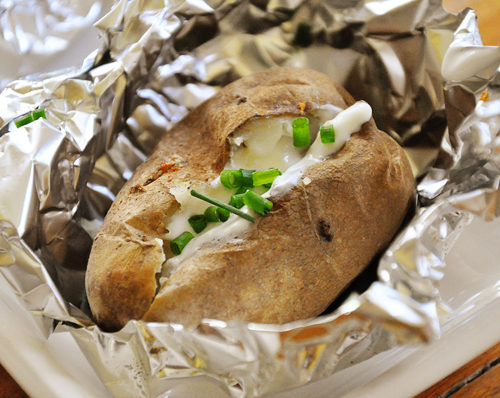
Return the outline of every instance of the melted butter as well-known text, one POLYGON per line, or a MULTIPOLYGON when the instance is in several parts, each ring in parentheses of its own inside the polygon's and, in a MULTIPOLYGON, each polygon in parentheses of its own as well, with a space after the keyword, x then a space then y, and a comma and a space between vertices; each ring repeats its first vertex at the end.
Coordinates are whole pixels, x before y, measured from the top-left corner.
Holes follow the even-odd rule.
MULTIPOLYGON (((353 132, 359 131, 364 123, 370 120, 372 113, 371 108, 366 102, 357 102, 345 110, 329 105, 318 108, 309 116, 313 142, 309 148, 297 148, 293 146, 293 133, 291 127, 293 116, 284 116, 256 119, 249 122, 230 138, 231 148, 230 159, 226 165, 225 169, 249 169, 262 170, 270 168, 278 168, 283 173, 275 179, 271 188, 263 196, 269 198, 281 196, 299 182, 302 175, 309 166, 320 162, 343 147, 353 132), (333 125, 336 133, 335 144, 322 144, 318 133, 320 124, 325 120, 324 125, 333 125)), ((180 204, 180 210, 172 216, 167 228, 169 232, 165 238, 170 240, 187 230, 191 229, 186 219, 195 214, 202 214, 209 204, 190 195, 190 190, 195 189, 228 204, 232 191, 222 186, 219 177, 210 183, 199 187, 190 187, 188 183, 170 190, 180 204)), ((225 223, 209 223, 206 229, 188 243, 181 254, 167 260, 162 275, 167 277, 180 266, 184 260, 196 253, 202 245, 211 242, 225 242, 243 239, 250 229, 252 223, 232 213, 230 217, 225 223)), ((241 210, 258 217, 255 213, 244 206, 241 210)))

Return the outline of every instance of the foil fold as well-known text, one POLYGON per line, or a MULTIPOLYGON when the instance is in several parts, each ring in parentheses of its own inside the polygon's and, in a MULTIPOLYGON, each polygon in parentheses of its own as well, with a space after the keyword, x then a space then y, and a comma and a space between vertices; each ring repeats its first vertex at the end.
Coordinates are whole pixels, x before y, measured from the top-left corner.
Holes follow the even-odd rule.
POLYGON ((482 46, 472 10, 456 16, 445 13, 438 0, 409 0, 401 4, 390 1, 335 0, 329 1, 272 0, 263 2, 194 0, 145 2, 120 0, 96 25, 102 32, 104 47, 88 56, 81 67, 44 76, 11 82, 0 95, 0 174, 0 272, 38 322, 44 333, 70 332, 112 396, 155 397, 178 393, 180 386, 194 380, 219 392, 219 396, 238 397, 272 394, 332 376, 400 345, 426 342, 438 337, 446 305, 441 299, 439 283, 446 269, 446 254, 475 213, 489 220, 499 216, 500 138, 499 48, 482 46), (357 98, 371 103, 377 125, 404 146, 416 175, 422 177, 418 186, 415 213, 379 260, 377 275, 366 288, 351 287, 349 296, 332 311, 317 318, 284 325, 266 325, 206 320, 193 330, 180 325, 130 321, 119 333, 105 333, 92 322, 84 292, 85 267, 93 238, 119 188, 152 150, 161 135, 192 109, 235 78, 278 65, 311 67, 326 73, 346 87, 357 98), (12 120, 41 105, 48 116, 16 129, 12 120), (474 67, 458 68, 466 60, 474 67))
MULTIPOLYGON (((92 34, 91 29, 92 25, 98 18, 111 0, 92 1, 88 0, 74 1, 50 0, 2 0, 0 4, 0 48, 4 57, 0 70, 0 88, 4 88, 10 80, 23 76, 52 71, 54 67, 60 68, 74 65, 73 59, 79 55, 72 51, 72 47, 79 36, 92 34)), ((86 47, 91 51, 92 47, 86 47)))

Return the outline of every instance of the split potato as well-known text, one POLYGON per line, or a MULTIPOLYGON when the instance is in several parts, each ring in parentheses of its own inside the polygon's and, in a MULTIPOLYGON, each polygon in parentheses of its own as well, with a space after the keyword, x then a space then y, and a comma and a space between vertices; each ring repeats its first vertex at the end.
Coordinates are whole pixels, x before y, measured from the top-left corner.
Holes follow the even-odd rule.
POLYGON ((325 120, 344 114, 342 110, 353 107, 354 100, 343 88, 321 73, 306 69, 276 68, 239 79, 193 110, 161 139, 152 155, 135 172, 116 197, 93 244, 86 275, 86 288, 90 306, 97 323, 107 330, 119 330, 130 318, 195 325, 203 318, 227 320, 237 319, 265 323, 282 323, 315 316, 323 312, 336 297, 390 241, 400 226, 410 205, 414 190, 414 179, 404 152, 392 138, 378 130, 370 114, 345 142, 336 142, 338 151, 313 162, 304 162, 317 140, 308 148, 298 148, 293 145, 292 121, 298 117, 308 117, 312 141, 325 120), (261 217, 245 207, 243 211, 254 215, 255 223, 233 214, 225 223, 214 224, 197 235, 190 229, 186 219, 210 205, 188 194, 194 189, 226 202, 232 193, 220 184, 219 175, 224 168, 258 168, 262 170, 277 166, 282 172, 266 195, 273 205, 269 214, 261 217), (170 242, 183 230, 189 230, 196 236, 178 257, 171 252, 170 242))

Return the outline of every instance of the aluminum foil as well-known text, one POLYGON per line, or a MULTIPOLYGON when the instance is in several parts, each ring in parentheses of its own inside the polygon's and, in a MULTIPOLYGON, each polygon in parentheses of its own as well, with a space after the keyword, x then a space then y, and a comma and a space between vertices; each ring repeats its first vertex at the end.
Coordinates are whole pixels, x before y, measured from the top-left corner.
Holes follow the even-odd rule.
POLYGON ((0 68, 0 89, 3 89, 11 80, 27 75, 51 72, 57 69, 72 67, 78 63, 99 45, 96 32, 92 26, 111 5, 112 0, 93 1, 89 0, 0 0, 0 50, 3 56, 0 68), (76 48, 81 48, 86 52, 78 52, 76 48))
POLYGON ((489 219, 499 216, 500 130, 499 48, 482 46, 472 10, 455 17, 443 11, 438 0, 375 1, 351 0, 309 1, 294 0, 234 1, 215 0, 159 1, 121 0, 96 25, 102 31, 103 49, 90 54, 80 68, 11 82, 0 95, 0 273, 20 297, 45 333, 70 332, 111 394, 118 397, 182 396, 182 386, 195 380, 225 397, 260 396, 286 390, 337 374, 396 346, 425 342, 438 337, 445 304, 440 300, 439 281, 443 276, 446 254, 475 213, 489 219), (180 325, 130 321, 119 333, 105 333, 92 323, 84 293, 84 272, 93 237, 119 188, 150 152, 162 133, 197 105, 235 78, 277 65, 307 66, 324 72, 345 86, 358 99, 365 99, 372 105, 377 124, 405 147, 419 181, 415 214, 381 257, 375 277, 367 271, 347 292, 347 299, 319 318, 283 325, 267 325, 207 320, 193 330, 180 325), (42 106, 48 116, 16 129, 13 119, 42 106))

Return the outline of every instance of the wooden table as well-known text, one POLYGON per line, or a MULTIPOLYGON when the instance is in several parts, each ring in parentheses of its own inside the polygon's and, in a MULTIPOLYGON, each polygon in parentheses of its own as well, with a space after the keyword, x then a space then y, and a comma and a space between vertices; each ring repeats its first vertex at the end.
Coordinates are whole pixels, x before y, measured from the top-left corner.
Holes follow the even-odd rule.
POLYGON ((432 386, 415 397, 416 398, 441 397, 458 398, 489 398, 500 397, 500 342, 439 382, 432 386))
POLYGON ((11 398, 29 398, 20 387, 12 378, 0 364, 0 397, 11 398))
MULTIPOLYGON (((499 343, 417 396, 416 398, 440 397, 461 398, 487 398, 500 397, 500 335, 499 343)), ((500 0, 443 0, 443 4, 449 11, 456 12, 466 7, 471 7, 477 12, 479 25, 485 45, 500 45, 500 0)), ((11 398, 29 398, 14 380, 10 376, 0 364, 0 397, 11 398)))

